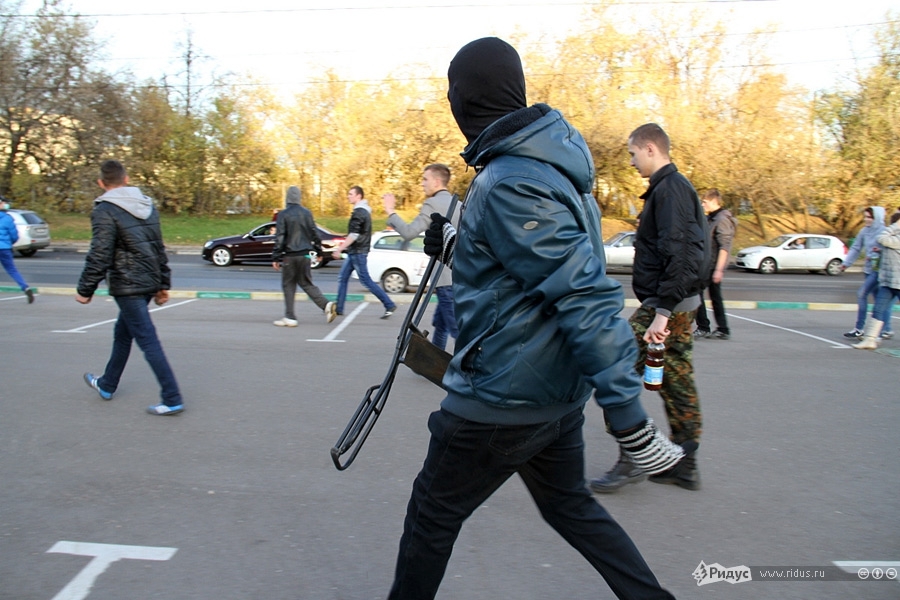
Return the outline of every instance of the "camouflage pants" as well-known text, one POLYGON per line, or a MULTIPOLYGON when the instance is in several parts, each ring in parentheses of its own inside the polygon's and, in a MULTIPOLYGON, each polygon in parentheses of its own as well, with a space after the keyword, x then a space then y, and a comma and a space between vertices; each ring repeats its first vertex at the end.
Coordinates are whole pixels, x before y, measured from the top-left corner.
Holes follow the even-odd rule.
MULTIPOLYGON (((670 332, 665 344, 663 382, 660 390, 670 427, 672 441, 679 444, 689 440, 699 441, 702 429, 702 420, 692 361, 693 347, 692 325, 696 311, 672 313, 667 325, 670 332)), ((644 334, 656 315, 655 309, 641 306, 629 319, 639 348, 639 355, 636 367, 639 374, 643 375, 647 351, 647 344, 643 339, 644 334)))

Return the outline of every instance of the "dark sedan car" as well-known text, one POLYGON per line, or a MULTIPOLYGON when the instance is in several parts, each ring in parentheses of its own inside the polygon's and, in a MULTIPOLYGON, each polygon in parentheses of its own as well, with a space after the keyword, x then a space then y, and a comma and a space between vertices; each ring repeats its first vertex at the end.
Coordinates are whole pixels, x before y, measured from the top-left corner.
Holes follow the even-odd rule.
MULTIPOLYGON (((246 262, 270 263, 275 239, 275 222, 272 221, 259 226, 243 235, 218 238, 207 241, 203 246, 202 258, 217 266, 224 267, 232 264, 246 262)), ((317 225, 317 230, 325 251, 325 255, 315 255, 311 257, 311 265, 313 269, 325 266, 332 258, 330 250, 336 247, 344 240, 344 236, 317 225)))

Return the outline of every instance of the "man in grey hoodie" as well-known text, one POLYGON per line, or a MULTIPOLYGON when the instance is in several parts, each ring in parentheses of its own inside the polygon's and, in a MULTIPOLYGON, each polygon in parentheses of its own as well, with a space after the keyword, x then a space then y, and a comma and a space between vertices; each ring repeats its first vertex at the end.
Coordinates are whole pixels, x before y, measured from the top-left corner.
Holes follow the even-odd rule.
POLYGON ((130 354, 132 342, 136 340, 160 385, 162 402, 146 409, 152 415, 177 415, 185 409, 177 382, 165 355, 150 316, 148 306, 152 298, 159 306, 168 301, 171 280, 157 212, 152 200, 135 187, 128 186, 129 180, 124 166, 116 160, 107 160, 101 166, 101 178, 97 181, 105 193, 96 199, 91 215, 92 233, 91 244, 77 288, 76 300, 84 305, 90 302, 100 282, 106 278, 109 294, 115 299, 120 311, 114 330, 114 341, 110 358, 102 377, 85 372, 83 380, 105 400, 112 399, 130 354))

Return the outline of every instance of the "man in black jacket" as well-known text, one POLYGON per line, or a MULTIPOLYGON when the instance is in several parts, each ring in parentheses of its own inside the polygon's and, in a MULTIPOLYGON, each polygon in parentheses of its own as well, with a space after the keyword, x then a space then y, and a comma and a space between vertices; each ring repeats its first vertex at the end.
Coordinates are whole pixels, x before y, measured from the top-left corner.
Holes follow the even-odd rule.
POLYGON ((162 402, 146 409, 152 415, 176 415, 184 410, 182 398, 174 375, 166 358, 147 307, 152 298, 160 306, 169 300, 170 275, 157 212, 152 201, 137 188, 128 186, 128 177, 122 164, 114 160, 107 160, 101 166, 101 177, 97 182, 106 193, 96 199, 91 215, 92 241, 77 288, 76 300, 84 305, 90 302, 100 282, 106 278, 110 296, 114 297, 120 311, 114 330, 114 341, 110 358, 103 375, 98 378, 89 372, 84 374, 84 381, 105 400, 111 400, 116 391, 131 350, 132 341, 136 340, 160 385, 162 402))
POLYGON ((713 187, 705 193, 701 201, 703 207, 707 214, 710 231, 710 270, 706 282, 717 327, 716 331, 711 332, 711 324, 701 295, 701 299, 696 316, 697 328, 693 334, 695 338, 707 338, 723 340, 730 340, 730 330, 728 326, 721 284, 728 266, 731 248, 737 226, 737 221, 729 210, 721 206, 721 193, 713 187))
POLYGON ((339 275, 337 301, 337 313, 342 316, 350 277, 355 270, 360 282, 381 302, 385 309, 381 318, 385 319, 391 316, 396 309, 396 305, 381 287, 372 280, 369 274, 367 260, 370 249, 372 233, 371 209, 360 186, 353 186, 348 192, 348 201, 354 206, 348 225, 348 234, 344 241, 334 250, 333 256, 336 261, 345 251, 347 255, 339 275))
POLYGON ((285 317, 273 322, 276 327, 296 327, 298 323, 294 312, 295 294, 298 285, 317 306, 324 311, 327 323, 331 323, 336 316, 335 304, 326 300, 319 288, 313 284, 311 277, 310 251, 323 252, 322 247, 311 212, 301 205, 301 191, 297 186, 290 186, 286 195, 286 208, 279 212, 276 222, 276 239, 272 257, 273 267, 282 272, 282 283, 285 305, 285 317))
MULTIPOLYGON (((643 373, 648 343, 665 343, 664 374, 660 393, 663 398, 673 441, 677 444, 699 444, 702 422, 692 363, 693 340, 692 329, 710 259, 708 223, 696 191, 686 177, 679 172, 669 155, 670 138, 658 124, 650 123, 638 127, 629 137, 628 148, 632 164, 643 178, 649 178, 649 187, 641 197, 645 201, 636 235, 632 287, 641 305, 629 319, 639 348, 637 370, 643 373)), ((619 460, 602 478, 591 481, 591 489, 601 493, 613 492, 626 484, 642 481, 647 476, 621 453, 619 460)), ((649 476, 652 482, 673 484, 692 491, 700 488, 700 479, 693 453, 685 461, 685 468, 671 473, 649 476)))

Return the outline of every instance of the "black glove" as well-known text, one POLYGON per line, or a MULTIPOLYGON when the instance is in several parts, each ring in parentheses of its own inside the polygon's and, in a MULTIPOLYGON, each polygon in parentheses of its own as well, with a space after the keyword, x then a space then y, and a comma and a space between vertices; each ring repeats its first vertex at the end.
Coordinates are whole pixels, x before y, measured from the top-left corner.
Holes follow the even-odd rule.
POLYGON ((448 267, 452 267, 452 258, 456 235, 456 230, 447 218, 439 213, 431 214, 432 222, 428 229, 425 231, 424 250, 428 256, 436 257, 448 267))

